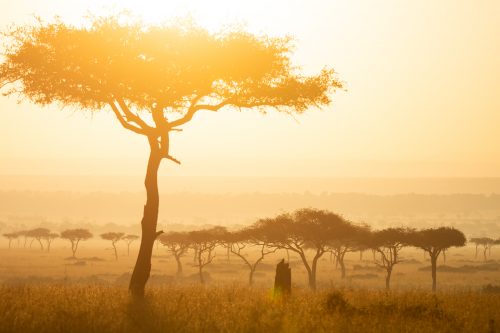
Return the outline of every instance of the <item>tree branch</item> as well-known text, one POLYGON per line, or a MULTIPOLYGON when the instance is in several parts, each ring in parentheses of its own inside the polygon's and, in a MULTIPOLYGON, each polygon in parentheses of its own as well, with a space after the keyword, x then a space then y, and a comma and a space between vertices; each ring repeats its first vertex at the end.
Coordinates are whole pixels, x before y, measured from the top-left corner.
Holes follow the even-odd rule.
POLYGON ((153 129, 148 125, 147 125, 145 121, 136 114, 131 111, 126 104, 122 98, 116 98, 117 101, 127 120, 133 122, 134 122, 142 129, 146 131, 153 129))
POLYGON ((143 129, 133 125, 127 122, 124 117, 121 113, 116 106, 113 101, 109 101, 109 105, 110 105, 117 118, 120 123, 124 128, 136 133, 144 135, 147 135, 147 132, 143 129))
POLYGON ((204 110, 216 112, 223 107, 229 104, 231 104, 231 100, 229 99, 215 105, 203 104, 195 105, 196 101, 200 99, 200 97, 196 97, 194 102, 189 108, 187 112, 184 116, 169 123, 169 128, 172 128, 183 125, 191 120, 197 111, 204 110))

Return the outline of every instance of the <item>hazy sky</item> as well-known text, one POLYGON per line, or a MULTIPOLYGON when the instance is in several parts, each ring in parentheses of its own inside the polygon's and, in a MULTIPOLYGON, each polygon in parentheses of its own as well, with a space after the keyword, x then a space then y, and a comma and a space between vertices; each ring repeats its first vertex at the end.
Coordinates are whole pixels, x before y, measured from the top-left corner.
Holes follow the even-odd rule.
MULTIPOLYGON (((184 163, 181 167, 165 162, 161 173, 174 175, 359 176, 500 176, 500 0, 418 0, 370 0, 244 1, 224 0, 204 1, 133 1, 1 0, 0 26, 3 30, 11 23, 32 22, 33 13, 48 18, 58 15, 70 22, 87 15, 124 7, 152 22, 189 13, 203 25, 215 30, 222 25, 244 23, 253 32, 277 35, 289 34, 296 37, 295 61, 308 72, 332 65, 348 89, 335 94, 332 106, 321 111, 313 110, 295 119, 285 115, 250 112, 241 113, 229 110, 215 114, 198 114, 182 133, 173 133, 171 153, 184 163)), ((17 104, 15 98, 0 97, 0 174, 143 174, 148 148, 145 138, 122 129, 109 111, 91 115, 88 111, 77 112, 50 107, 42 109, 28 103, 17 104)))

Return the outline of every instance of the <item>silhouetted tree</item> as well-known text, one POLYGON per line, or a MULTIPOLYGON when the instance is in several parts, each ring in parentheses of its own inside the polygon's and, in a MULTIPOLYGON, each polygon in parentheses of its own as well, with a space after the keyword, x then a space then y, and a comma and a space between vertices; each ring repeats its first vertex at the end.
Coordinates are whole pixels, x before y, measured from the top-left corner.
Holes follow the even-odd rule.
POLYGON ((452 227, 441 227, 439 228, 431 228, 412 232, 409 236, 409 244, 413 246, 421 249, 427 252, 431 260, 432 284, 432 290, 435 291, 437 284, 437 259, 442 251, 451 247, 460 247, 465 245, 466 239, 462 232, 452 227))
POLYGON ((472 243, 475 245, 475 259, 477 259, 478 253, 478 248, 480 244, 480 238, 471 238, 470 241, 472 243))
POLYGON ((376 259, 375 262, 377 266, 385 269, 386 273, 386 289, 389 290, 391 278, 394 266, 402 261, 402 260, 399 254, 401 249, 409 243, 409 238, 413 231, 405 228, 388 228, 383 230, 372 232, 371 245, 380 255, 380 260, 376 259))
POLYGON ((15 232, 11 232, 13 233, 4 233, 3 236, 8 239, 9 249, 11 248, 11 244, 12 240, 17 240, 19 237, 20 236, 19 233, 15 232))
POLYGON ((495 240, 491 238, 487 237, 481 237, 479 238, 471 238, 470 242, 473 242, 476 246, 476 255, 477 253, 477 247, 482 245, 483 249, 483 255, 484 261, 487 261, 487 256, 491 254, 491 247, 495 244, 495 240))
POLYGON ((42 239, 47 239, 51 233, 49 229, 43 228, 37 228, 35 229, 29 230, 27 231, 27 235, 28 237, 32 237, 33 239, 38 241, 40 245, 41 250, 43 251, 44 249, 43 242, 42 244, 42 239))
POLYGON ((226 239, 226 244, 232 253, 241 259, 249 269, 249 285, 253 286, 253 277, 257 267, 266 255, 276 252, 279 248, 271 248, 265 238, 260 235, 260 229, 254 227, 250 227, 242 230, 230 233, 226 239), (253 261, 251 261, 250 256, 246 253, 241 252, 245 249, 256 247, 259 249, 259 256, 253 261))
POLYGON ((191 244, 190 235, 185 232, 171 232, 163 234, 158 238, 161 242, 174 257, 176 261, 177 265, 177 275, 181 276, 183 272, 181 257, 185 255, 189 248, 191 244))
POLYGON ((54 239, 59 237, 59 234, 50 232, 49 234, 48 234, 44 237, 47 243, 47 252, 50 252, 50 248, 52 243, 54 239))
POLYGON ((161 160, 166 159, 179 163, 170 153, 170 134, 193 119, 198 112, 203 110, 215 112, 225 107, 237 109, 258 108, 272 108, 280 112, 302 113, 312 106, 330 105, 330 93, 342 85, 335 78, 333 70, 325 69, 315 77, 297 74, 297 67, 291 64, 289 38, 273 38, 253 35, 239 30, 211 33, 192 24, 152 26, 122 23, 119 17, 97 18, 88 26, 71 26, 59 21, 12 28, 5 36, 10 39, 0 66, 0 87, 6 88, 5 95, 16 94, 39 105, 56 104, 90 110, 101 110, 109 106, 123 127, 148 139, 150 151, 145 180, 147 197, 142 222, 142 237, 137 261, 130 282, 130 290, 134 296, 143 297, 145 286, 150 274, 152 250, 155 239, 162 231, 156 231, 159 205, 157 175, 161 160))
POLYGON ((295 252, 299 255, 308 274, 309 285, 312 290, 316 289, 316 274, 318 261, 327 250, 333 239, 347 239, 349 234, 353 229, 351 224, 338 215, 328 211, 307 208, 298 210, 292 213, 281 214, 274 218, 263 219, 257 222, 254 226, 259 229, 259 233, 270 246, 295 252), (306 254, 308 249, 312 250, 314 254, 313 258, 309 261, 306 254))
POLYGON ((191 244, 195 244, 197 251, 197 261, 195 265, 198 267, 200 281, 203 285, 206 282, 204 278, 203 271, 204 267, 211 263, 215 257, 215 249, 218 245, 222 243, 222 239, 226 238, 227 230, 222 227, 214 227, 214 228, 203 230, 192 231, 188 233, 191 244))
POLYGON ((118 256, 117 252, 116 243, 122 239, 122 238, 125 234, 121 232, 108 232, 100 235, 102 239, 111 241, 113 249, 114 249, 115 259, 118 260, 118 256))
POLYGON ((18 231, 17 234, 21 237, 23 237, 23 247, 26 248, 26 246, 28 239, 28 231, 26 230, 20 230, 22 231, 18 231))
POLYGON ((344 259, 346 253, 358 251, 361 248, 367 246, 370 238, 370 231, 368 226, 364 225, 356 225, 349 222, 344 227, 341 232, 337 232, 333 233, 328 242, 327 250, 329 250, 335 256, 336 266, 340 266, 341 274, 341 278, 345 280, 346 274, 346 269, 344 259))
POLYGON ((127 254, 129 257, 130 253, 130 246, 132 242, 140 238, 138 235, 127 234, 129 235, 125 235, 122 239, 126 242, 127 246, 127 254))
POLYGON ((80 242, 80 241, 84 241, 89 239, 93 237, 92 233, 89 231, 85 229, 69 229, 62 232, 61 231, 60 237, 64 239, 68 239, 71 243, 72 251, 72 257, 75 258, 77 249, 80 242))

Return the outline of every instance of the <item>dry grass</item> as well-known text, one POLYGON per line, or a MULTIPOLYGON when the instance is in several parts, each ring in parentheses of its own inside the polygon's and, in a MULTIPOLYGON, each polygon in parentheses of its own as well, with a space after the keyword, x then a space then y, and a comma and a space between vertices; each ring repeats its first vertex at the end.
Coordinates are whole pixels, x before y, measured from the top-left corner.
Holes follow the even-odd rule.
POLYGON ((146 300, 139 304, 132 303, 126 290, 118 287, 88 286, 53 286, 34 286, 0 287, 0 332, 7 332, 233 332, 489 332, 490 321, 500 324, 500 294, 476 291, 439 293, 435 295, 426 292, 412 291, 389 293, 378 291, 352 290, 311 292, 301 289, 295 290, 292 296, 284 300, 273 299, 269 290, 244 288, 233 286, 220 287, 174 286, 150 289, 146 300))
POLYGON ((220 252, 214 263, 206 267, 211 282, 205 287, 200 286, 191 254, 184 258, 184 277, 175 278, 176 263, 161 247, 155 250, 147 300, 140 304, 132 304, 126 288, 136 255, 135 248, 130 257, 125 256, 122 247, 118 262, 100 243, 83 245, 77 257, 85 265, 74 265, 75 260, 67 260, 69 250, 64 242, 58 242, 51 253, 27 248, 0 249, 0 332, 274 332, 490 332, 490 320, 497 325, 496 331, 500 333, 500 270, 480 270, 483 266, 498 263, 498 255, 490 263, 475 259, 471 248, 454 250, 460 257, 450 256, 446 264, 461 272, 447 272, 445 268, 438 272, 438 294, 430 294, 430 272, 419 270, 429 264, 419 251, 404 251, 408 261, 397 266, 393 278, 394 292, 384 292, 384 273, 375 268, 368 253, 362 262, 356 252, 347 258, 347 279, 341 281, 339 272, 328 257, 322 258, 319 268, 318 293, 308 291, 305 271, 296 257, 291 257, 294 289, 291 297, 283 301, 273 299, 270 289, 273 283, 275 265, 286 253, 279 253, 266 259, 256 273, 256 288, 246 288, 248 271, 238 259, 233 257, 228 263, 224 251, 220 252), (464 258, 468 259, 474 273, 462 271, 464 258))

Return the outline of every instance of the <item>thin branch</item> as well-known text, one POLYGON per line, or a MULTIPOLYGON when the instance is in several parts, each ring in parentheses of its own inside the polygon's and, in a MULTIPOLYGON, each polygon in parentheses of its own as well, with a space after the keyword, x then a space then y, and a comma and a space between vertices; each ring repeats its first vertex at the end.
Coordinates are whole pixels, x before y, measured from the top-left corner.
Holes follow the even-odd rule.
POLYGON ((143 129, 135 126, 127 122, 114 103, 115 102, 110 101, 109 104, 111 107, 117 118, 120 123, 124 128, 136 133, 144 135, 147 135, 146 131, 143 129))
POLYGON ((175 163, 180 165, 181 163, 180 161, 173 157, 169 155, 166 155, 165 158, 170 160, 174 162, 175 163))
POLYGON ((204 110, 216 112, 217 111, 223 107, 229 104, 231 104, 231 100, 229 99, 215 105, 203 104, 198 105, 192 104, 189 108, 187 112, 184 116, 169 123, 169 127, 172 128, 180 126, 188 122, 192 119, 194 115, 197 111, 204 110))
POLYGON ((145 130, 149 130, 152 128, 148 125, 147 125, 145 121, 136 114, 131 111, 126 104, 122 98, 116 98, 117 101, 120 107, 128 121, 135 122, 141 129, 145 130))

